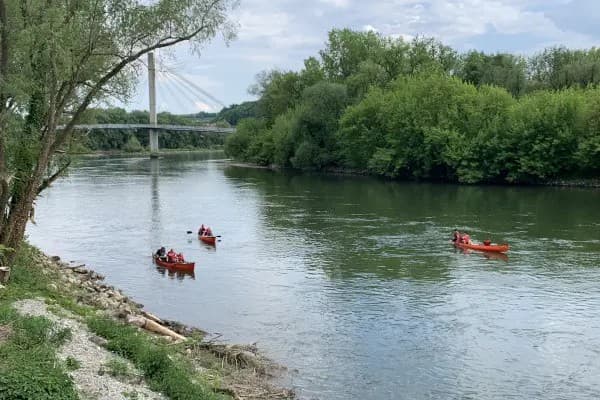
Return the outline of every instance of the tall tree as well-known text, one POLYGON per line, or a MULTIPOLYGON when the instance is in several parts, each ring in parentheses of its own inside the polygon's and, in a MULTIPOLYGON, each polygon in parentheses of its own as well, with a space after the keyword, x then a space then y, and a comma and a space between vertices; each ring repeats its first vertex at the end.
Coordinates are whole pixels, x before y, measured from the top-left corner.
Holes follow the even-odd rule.
POLYGON ((235 26, 228 18, 229 11, 235 6, 235 0, 60 0, 48 1, 26 0, 0 0, 0 244, 14 248, 19 246, 36 197, 56 179, 69 163, 61 153, 72 137, 74 128, 90 104, 106 96, 124 96, 129 92, 142 68, 138 61, 149 52, 187 42, 196 50, 220 33, 229 41, 235 33, 235 26))

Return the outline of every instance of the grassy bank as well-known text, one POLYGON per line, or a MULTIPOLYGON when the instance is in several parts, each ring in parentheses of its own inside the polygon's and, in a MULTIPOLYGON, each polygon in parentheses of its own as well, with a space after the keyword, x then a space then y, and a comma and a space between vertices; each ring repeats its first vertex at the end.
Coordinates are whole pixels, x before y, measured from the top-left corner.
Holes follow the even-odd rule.
POLYGON ((268 383, 267 361, 244 347, 203 342, 201 331, 179 326, 179 333, 185 334, 185 340, 175 341, 128 324, 129 318, 142 315, 141 306, 130 300, 119 291, 102 283, 103 277, 89 270, 51 259, 29 245, 24 245, 12 269, 9 284, 0 289, 0 399, 73 399, 93 397, 94 380, 112 378, 117 386, 115 398, 138 398, 138 390, 153 393, 160 398, 183 400, 203 399, 256 398, 284 399, 294 397, 291 392, 275 388, 268 383), (44 309, 37 315, 27 315, 21 309, 35 307, 44 309), (96 360, 105 357, 96 355, 89 361, 89 350, 106 353, 106 360, 96 360), (120 385, 130 383, 134 390, 122 389, 120 385), (71 348, 71 353, 65 352, 65 348, 71 348))

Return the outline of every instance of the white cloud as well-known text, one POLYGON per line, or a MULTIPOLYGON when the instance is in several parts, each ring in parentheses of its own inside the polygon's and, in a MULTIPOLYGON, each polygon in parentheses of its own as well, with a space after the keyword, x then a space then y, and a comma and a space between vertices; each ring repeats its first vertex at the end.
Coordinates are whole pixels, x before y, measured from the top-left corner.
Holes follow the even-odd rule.
POLYGON ((362 30, 368 32, 378 32, 378 29, 377 29, 373 26, 369 24, 362 26, 362 30))
POLYGON ((197 111, 208 112, 215 112, 219 111, 220 107, 216 107, 200 101, 196 101, 194 104, 195 108, 196 106, 197 111))
POLYGON ((350 5, 350 0, 319 0, 323 3, 334 6, 334 7, 343 8, 348 7, 349 3, 350 5))

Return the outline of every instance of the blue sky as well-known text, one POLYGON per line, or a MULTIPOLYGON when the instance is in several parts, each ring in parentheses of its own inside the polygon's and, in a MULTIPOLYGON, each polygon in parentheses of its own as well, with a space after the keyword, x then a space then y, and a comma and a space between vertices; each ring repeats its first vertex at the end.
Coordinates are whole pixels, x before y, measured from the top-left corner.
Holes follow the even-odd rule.
MULTIPOLYGON (((239 24, 238 37, 227 46, 219 36, 205 47, 200 56, 190 53, 185 45, 159 55, 161 71, 158 82, 158 110, 176 113, 219 110, 220 106, 185 89, 190 85, 173 77, 172 71, 205 90, 225 104, 237 103, 254 98, 246 92, 258 72, 269 69, 299 70, 305 58, 316 55, 319 49, 323 48, 329 29, 346 27, 358 30, 375 30, 384 35, 412 38, 417 35, 432 36, 460 51, 474 49, 490 52, 505 51, 528 55, 549 46, 560 45, 576 48, 598 46, 600 39, 600 0, 338 0, 241 0, 232 17, 239 24)), ((140 79, 137 92, 125 108, 132 109, 147 109, 147 81, 145 76, 140 79)))

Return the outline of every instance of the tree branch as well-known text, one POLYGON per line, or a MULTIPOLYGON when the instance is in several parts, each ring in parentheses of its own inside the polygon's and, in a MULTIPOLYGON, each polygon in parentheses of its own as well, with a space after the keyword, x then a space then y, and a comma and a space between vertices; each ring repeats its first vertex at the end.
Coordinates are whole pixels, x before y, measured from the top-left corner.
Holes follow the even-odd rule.
POLYGON ((59 170, 48 178, 42 181, 42 182, 37 191, 38 196, 43 190, 44 190, 50 186, 57 178, 59 178, 70 165, 71 161, 69 160, 65 165, 60 168, 59 169, 59 170))

